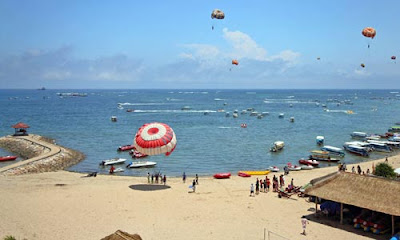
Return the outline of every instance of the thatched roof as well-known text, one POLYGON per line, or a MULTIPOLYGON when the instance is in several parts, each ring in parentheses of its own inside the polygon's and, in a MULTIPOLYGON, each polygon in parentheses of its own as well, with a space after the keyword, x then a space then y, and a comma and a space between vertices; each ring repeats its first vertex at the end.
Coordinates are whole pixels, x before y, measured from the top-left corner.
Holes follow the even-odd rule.
POLYGON ((400 182, 384 178, 356 174, 345 172, 338 172, 311 181, 313 185, 305 190, 306 194, 319 197, 328 200, 360 207, 379 212, 385 213, 391 215, 400 216, 400 182))
POLYGON ((29 125, 26 124, 22 122, 20 122, 12 126, 12 128, 29 128, 29 125))
POLYGON ((124 232, 120 230, 117 230, 116 232, 100 240, 142 240, 142 238, 137 234, 131 234, 124 232))

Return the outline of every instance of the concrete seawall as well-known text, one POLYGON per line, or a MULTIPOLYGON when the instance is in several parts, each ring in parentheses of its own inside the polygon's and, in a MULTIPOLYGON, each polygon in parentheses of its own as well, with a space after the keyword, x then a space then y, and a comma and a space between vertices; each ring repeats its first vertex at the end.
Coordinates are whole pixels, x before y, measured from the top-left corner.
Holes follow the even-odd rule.
POLYGON ((54 140, 37 135, 30 134, 29 136, 18 136, 20 137, 6 136, 0 138, 0 148, 3 148, 22 158, 27 158, 24 160, 11 164, 0 169, 0 175, 19 175, 29 173, 49 172, 66 169, 67 168, 82 161, 85 157, 83 153, 57 145, 54 140))

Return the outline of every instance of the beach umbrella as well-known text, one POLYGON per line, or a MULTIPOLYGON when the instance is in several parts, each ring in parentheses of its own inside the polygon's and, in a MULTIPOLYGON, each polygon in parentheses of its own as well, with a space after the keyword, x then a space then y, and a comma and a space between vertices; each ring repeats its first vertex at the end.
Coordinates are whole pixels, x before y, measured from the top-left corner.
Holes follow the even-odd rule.
POLYGON ((177 142, 176 136, 172 128, 164 123, 154 122, 152 123, 147 123, 140 127, 137 132, 134 139, 134 145, 137 151, 144 154, 151 155, 157 155, 165 153, 168 157, 174 150, 176 146, 177 142))

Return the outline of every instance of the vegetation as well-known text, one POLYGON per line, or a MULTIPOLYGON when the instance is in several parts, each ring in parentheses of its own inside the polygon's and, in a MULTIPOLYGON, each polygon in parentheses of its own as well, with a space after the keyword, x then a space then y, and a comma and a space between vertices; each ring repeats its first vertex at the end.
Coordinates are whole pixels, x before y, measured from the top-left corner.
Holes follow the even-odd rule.
POLYGON ((375 169, 375 175, 377 176, 381 176, 387 178, 395 178, 396 176, 396 172, 395 174, 394 170, 389 164, 385 163, 378 163, 375 169))
POLYGON ((13 236, 9 235, 5 237, 4 240, 15 240, 17 239, 13 236))

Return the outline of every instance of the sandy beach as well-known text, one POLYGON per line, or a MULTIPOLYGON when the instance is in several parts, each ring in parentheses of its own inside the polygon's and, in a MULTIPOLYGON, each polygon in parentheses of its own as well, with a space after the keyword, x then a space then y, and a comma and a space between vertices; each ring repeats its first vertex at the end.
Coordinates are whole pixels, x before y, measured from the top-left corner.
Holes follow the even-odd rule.
MULTIPOLYGON (((194 176, 189 176, 185 184, 181 178, 167 178, 166 187, 155 184, 151 186, 147 183, 147 177, 130 177, 99 175, 95 177, 84 177, 86 174, 63 171, 15 176, 1 176, 0 181, 0 238, 10 234, 20 239, 100 239, 120 229, 130 233, 138 233, 144 239, 264 239, 264 230, 273 232, 270 239, 280 239, 274 233, 289 239, 379 239, 379 236, 353 229, 351 225, 341 225, 337 222, 323 224, 317 221, 311 221, 307 228, 307 236, 302 235, 300 216, 313 214, 315 206, 304 199, 293 195, 290 199, 278 198, 276 193, 261 193, 253 197, 249 197, 250 184, 255 182, 256 176, 245 178, 234 176, 229 179, 219 180, 208 177, 200 177, 195 194, 188 188, 194 176)), ((292 172, 285 177, 287 182, 294 177, 294 185, 302 185, 307 183, 312 179, 336 171, 337 166, 306 171, 292 172)), ((388 162, 398 168, 400 164, 400 156, 391 156, 388 162)), ((362 169, 372 168, 372 162, 359 163, 362 169)), ((385 160, 372 161, 376 164, 385 160)), ((348 171, 353 166, 349 164, 348 171)), ((270 178, 274 175, 270 173, 270 178)))

